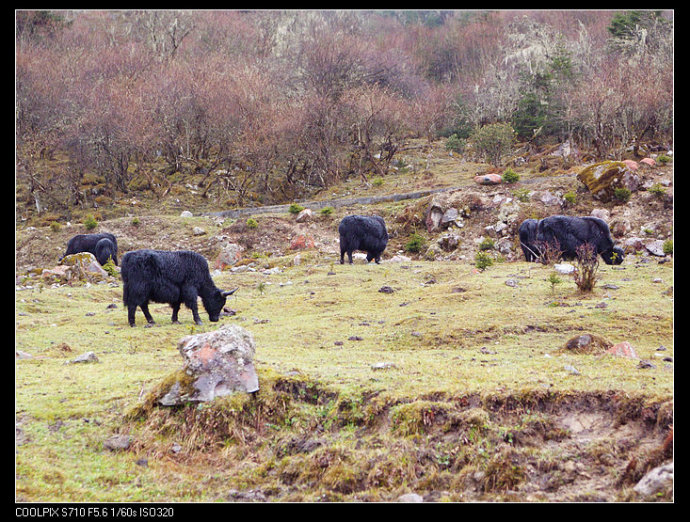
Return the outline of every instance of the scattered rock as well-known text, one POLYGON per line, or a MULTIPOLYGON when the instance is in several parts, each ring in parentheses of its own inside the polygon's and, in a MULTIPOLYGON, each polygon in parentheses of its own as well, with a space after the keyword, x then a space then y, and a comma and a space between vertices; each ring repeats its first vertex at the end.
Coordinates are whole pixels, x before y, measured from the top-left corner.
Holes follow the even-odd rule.
POLYGON ((614 345, 604 338, 598 335, 586 333, 572 338, 565 344, 564 349, 578 353, 601 353, 605 352, 611 348, 614 345))
POLYGON ((307 235, 299 235, 292 239, 290 243, 290 250, 298 250, 310 248, 314 248, 315 244, 314 239, 307 235))
POLYGON ((441 248, 446 252, 450 252, 456 249, 460 242, 460 237, 454 234, 445 234, 439 238, 438 243, 441 248))
POLYGON ((397 498, 397 502, 410 503, 419 503, 423 502, 423 497, 415 493, 410 493, 402 495, 401 496, 397 498))
POLYGON ((214 264, 214 268, 222 270, 229 266, 233 266, 241 259, 243 250, 245 248, 235 243, 225 243, 221 245, 221 251, 214 264))
POLYGON ((92 363, 99 362, 97 357, 94 352, 90 351, 80 355, 69 362, 73 364, 80 363, 92 363))
POLYGON ((561 274, 568 275, 574 273, 576 269, 575 266, 572 265, 568 263, 563 263, 561 264, 556 264, 555 263, 554 268, 557 272, 561 274))
POLYGON ((205 233, 207 232, 203 229, 197 226, 194 226, 192 232, 194 236, 199 236, 207 234, 205 233))
POLYGON ((482 185, 496 185, 502 183, 502 177, 497 174, 486 174, 484 175, 475 176, 474 179, 475 183, 482 185))
POLYGON ((574 366, 566 364, 564 367, 564 371, 565 370, 571 374, 574 375, 580 375, 580 373, 574 366))
POLYGON ((639 359, 634 349, 630 343, 626 341, 613 345, 613 346, 607 350, 607 353, 617 356, 634 359, 639 359))
POLYGON ((639 495, 643 497, 650 497, 669 488, 673 488, 674 478, 674 463, 673 462, 657 467, 651 470, 634 486, 633 490, 639 495))
POLYGON ((265 502, 268 500, 265 494, 258 490, 248 490, 246 491, 230 490, 227 496, 227 501, 232 502, 265 502))
POLYGON ((654 159, 646 157, 641 160, 640 159, 640 164, 649 167, 654 167, 656 166, 656 162, 654 159))
POLYGON ((394 289, 389 286, 382 286, 378 291, 378 292, 383 293, 390 294, 394 292, 394 289))
POLYGON ((385 262, 394 263, 398 263, 407 262, 411 261, 411 258, 403 255, 396 255, 387 260, 385 260, 385 262))
POLYGON ((382 370, 384 370, 396 368, 395 364, 391 362, 380 362, 371 365, 371 369, 375 371, 382 370))
POLYGON ((451 207, 446 210, 443 215, 441 219, 440 224, 442 228, 447 228, 450 226, 457 225, 461 227, 463 226, 462 218, 459 217, 458 209, 451 207))
POLYGON ((103 447, 111 451, 121 451, 129 449, 131 444, 132 440, 130 436, 125 434, 118 434, 110 437, 103 442, 103 447))
POLYGON ((313 213, 311 209, 307 208, 306 208, 301 211, 300 211, 295 220, 297 223, 301 223, 311 221, 313 217, 313 213))
POLYGON ((639 166, 638 163, 633 160, 623 160, 623 163, 630 169, 634 171, 638 170, 639 166))
POLYGON ((650 253, 655 256, 661 257, 665 257, 666 255, 663 248, 665 242, 661 240, 652 240, 644 243, 645 249, 650 253))
POLYGON ((186 210, 181 212, 180 217, 192 217, 192 213, 189 211, 186 210))

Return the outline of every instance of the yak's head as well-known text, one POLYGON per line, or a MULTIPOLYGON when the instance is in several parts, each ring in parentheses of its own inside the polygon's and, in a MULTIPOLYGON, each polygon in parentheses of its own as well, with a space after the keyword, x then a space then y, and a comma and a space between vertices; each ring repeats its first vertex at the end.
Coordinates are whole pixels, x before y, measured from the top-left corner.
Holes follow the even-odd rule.
POLYGON ((610 251, 606 251, 601 253, 602 257, 607 265, 618 265, 622 263, 624 259, 625 255, 624 250, 618 247, 613 247, 610 251))
POLYGON ((224 307, 228 296, 233 294, 239 288, 236 288, 230 291, 226 291, 218 290, 213 292, 210 296, 203 300, 204 306, 209 316, 209 320, 212 322, 216 322, 219 320, 220 314, 224 307))

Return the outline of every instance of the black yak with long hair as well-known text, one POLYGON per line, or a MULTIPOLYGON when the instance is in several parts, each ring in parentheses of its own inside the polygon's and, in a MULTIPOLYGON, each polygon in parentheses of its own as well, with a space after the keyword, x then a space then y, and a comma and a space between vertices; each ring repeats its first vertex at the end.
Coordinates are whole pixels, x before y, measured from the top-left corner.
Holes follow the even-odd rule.
POLYGON ((212 280, 206 259, 198 253, 190 251, 161 251, 144 249, 126 253, 122 258, 121 275, 123 282, 123 301, 128 310, 128 319, 130 326, 135 326, 135 308, 140 307, 148 323, 155 324, 147 307, 150 301, 170 304, 173 310, 172 323, 178 323, 178 313, 182 302, 191 310, 196 324, 202 324, 197 307, 197 298, 201 297, 204 308, 208 312, 210 321, 217 322, 226 302, 226 298, 237 290, 223 291, 217 288, 212 280))
POLYGON ((374 259, 377 264, 380 263, 380 258, 387 245, 388 239, 388 234, 386 229, 384 220, 378 216, 369 216, 351 215, 343 218, 339 225, 338 229, 340 237, 340 263, 344 264, 344 256, 347 252, 349 263, 353 264, 352 255, 353 251, 358 250, 365 251, 367 254, 366 258, 368 262, 374 259))
POLYGON ((607 223, 602 219, 591 216, 580 217, 558 215, 545 218, 537 222, 536 245, 547 244, 559 249, 564 259, 575 259, 578 254, 577 249, 584 244, 590 244, 596 253, 601 256, 605 263, 609 265, 617 265, 622 263, 624 258, 624 251, 620 248, 615 246, 607 223))
POLYGON ((95 233, 93 234, 79 234, 73 237, 69 240, 65 254, 59 260, 60 262, 68 255, 84 252, 88 252, 94 255, 100 264, 103 265, 107 262, 109 257, 112 257, 113 262, 118 266, 117 253, 117 239, 112 233, 95 233))

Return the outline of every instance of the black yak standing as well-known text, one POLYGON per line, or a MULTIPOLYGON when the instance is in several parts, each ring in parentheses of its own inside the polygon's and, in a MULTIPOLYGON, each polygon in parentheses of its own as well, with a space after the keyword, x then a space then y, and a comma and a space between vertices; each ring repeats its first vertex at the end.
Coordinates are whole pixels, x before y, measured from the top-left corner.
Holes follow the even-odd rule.
POLYGON ((155 324, 148 310, 149 301, 170 304, 173 310, 172 323, 178 323, 178 313, 182 302, 191 310, 196 324, 202 324, 197 307, 197 298, 201 297, 204 308, 208 312, 210 321, 216 322, 226 302, 226 298, 237 290, 222 291, 216 287, 211 278, 206 259, 198 253, 190 251, 160 251, 143 249, 126 253, 122 258, 121 275, 123 282, 123 301, 128 310, 128 319, 130 326, 134 326, 136 308, 140 307, 149 324, 155 324))
POLYGON ((580 217, 556 215, 545 218, 538 222, 536 236, 536 245, 548 244, 560 250, 564 259, 573 259, 577 257, 577 248, 588 243, 593 247, 595 252, 602 257, 605 263, 609 265, 617 265, 623 263, 624 253, 622 249, 615 246, 607 223, 601 219, 591 216, 580 217))
POLYGON ((358 250, 365 251, 367 254, 366 258, 368 262, 374 259, 377 264, 380 263, 380 257, 386 247, 388 240, 388 234, 386 229, 384 220, 378 216, 368 216, 353 215, 344 217, 339 225, 338 229, 340 237, 340 263, 344 264, 344 255, 347 251, 349 263, 353 264, 352 255, 353 251, 358 250))
POLYGON ((118 266, 117 253, 117 239, 112 233, 96 233, 94 234, 80 234, 73 237, 69 240, 65 254, 59 259, 59 263, 68 255, 84 252, 88 252, 94 255, 100 264, 103 265, 107 262, 108 257, 112 257, 114 264, 118 266))

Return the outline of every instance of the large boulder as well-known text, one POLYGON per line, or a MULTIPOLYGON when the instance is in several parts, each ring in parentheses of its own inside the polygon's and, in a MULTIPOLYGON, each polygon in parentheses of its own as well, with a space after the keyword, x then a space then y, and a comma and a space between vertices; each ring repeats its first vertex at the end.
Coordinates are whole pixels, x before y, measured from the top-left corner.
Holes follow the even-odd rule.
POLYGON ((110 276, 101 266, 94 255, 88 252, 82 252, 74 254, 68 255, 62 259, 60 264, 52 269, 46 269, 42 271, 42 277, 46 279, 54 279, 69 284, 82 281, 91 283, 107 281, 110 276))
POLYGON ((633 192, 639 188, 640 180, 638 175, 634 173, 626 163, 621 161, 604 161, 587 166, 577 174, 577 179, 585 185, 592 194, 594 198, 604 202, 610 201, 614 196, 616 188, 626 188, 633 192))
POLYGON ((192 402, 208 402, 216 398, 240 392, 253 393, 259 390, 258 378, 254 366, 255 345, 252 333, 236 325, 225 325, 215 331, 187 336, 181 339, 178 345, 178 349, 185 362, 182 370, 166 381, 159 393, 158 403, 164 406, 174 406, 192 402))
POLYGON ((219 255, 214 264, 214 268, 222 270, 227 267, 231 267, 241 260, 244 247, 238 244, 230 242, 225 242, 221 244, 221 250, 219 255))

